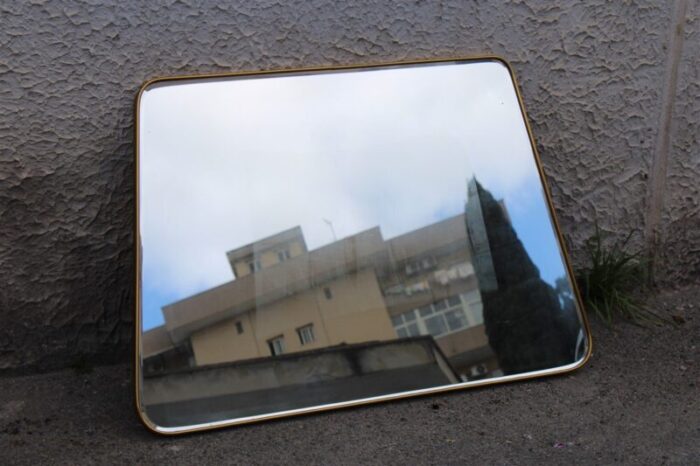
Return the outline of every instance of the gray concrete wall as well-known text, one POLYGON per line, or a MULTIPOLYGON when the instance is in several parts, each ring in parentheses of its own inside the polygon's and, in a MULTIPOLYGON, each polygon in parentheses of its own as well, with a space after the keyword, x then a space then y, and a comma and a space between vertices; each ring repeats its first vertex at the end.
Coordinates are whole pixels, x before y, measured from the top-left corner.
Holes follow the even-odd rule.
POLYGON ((696 280, 700 274, 697 184, 700 173, 698 134, 698 0, 690 0, 680 16, 672 2, 589 0, 479 2, 441 1, 394 2, 274 1, 80 2, 39 0, 32 2, 2 2, 0 11, 0 368, 61 366, 83 357, 93 362, 123 359, 130 352, 133 298, 133 98, 145 79, 164 75, 360 63, 496 52, 511 61, 520 81, 564 233, 569 238, 576 261, 581 259, 581 240, 591 233, 595 219, 606 229, 622 235, 630 230, 645 232, 659 246, 661 266, 672 280, 696 280), (672 75, 674 50, 678 53, 677 86, 668 86, 672 75), (684 38, 679 49, 674 33, 684 38))
POLYGON ((459 382, 457 376, 437 347, 431 336, 387 342, 372 342, 350 345, 343 345, 293 354, 220 364, 168 372, 145 377, 142 386, 142 398, 144 413, 156 424, 167 427, 188 425, 340 402, 412 390, 424 389, 459 382))
MULTIPOLYGON (((309 384, 364 375, 396 369, 429 365, 435 368, 439 376, 433 383, 447 384, 457 382, 457 377, 449 366, 445 366, 444 356, 439 353, 432 337, 419 337, 389 342, 373 342, 351 345, 343 345, 276 357, 270 357, 177 370, 145 377, 142 382, 143 404, 148 405, 235 394, 259 390, 272 389, 293 385, 303 386, 309 384)), ((396 392, 389 386, 376 387, 388 393, 396 392)), ((420 381, 426 388, 432 382, 420 381)))

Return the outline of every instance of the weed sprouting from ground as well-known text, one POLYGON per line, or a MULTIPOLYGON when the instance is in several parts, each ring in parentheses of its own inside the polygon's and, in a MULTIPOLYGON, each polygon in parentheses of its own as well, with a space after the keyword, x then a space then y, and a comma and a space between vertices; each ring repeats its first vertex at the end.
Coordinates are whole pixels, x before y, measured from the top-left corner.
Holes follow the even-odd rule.
POLYGON ((641 325, 652 323, 663 323, 663 319, 644 307, 637 296, 647 282, 648 261, 641 251, 629 252, 629 243, 633 233, 628 234, 622 241, 609 241, 596 225, 595 233, 586 241, 585 246, 588 262, 587 266, 578 271, 577 279, 585 305, 589 310, 594 312, 606 325, 611 326, 617 316, 641 325))

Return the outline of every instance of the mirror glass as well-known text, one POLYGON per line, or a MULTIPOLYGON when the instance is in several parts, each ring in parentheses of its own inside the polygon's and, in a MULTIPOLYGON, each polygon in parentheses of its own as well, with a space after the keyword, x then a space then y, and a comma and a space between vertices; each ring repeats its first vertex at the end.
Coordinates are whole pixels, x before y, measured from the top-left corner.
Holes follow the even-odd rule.
POLYGON ((574 369, 587 358, 589 340, 544 189, 510 69, 499 60, 483 59, 360 68, 157 81, 144 87, 138 105, 138 206, 140 245, 138 396, 142 417, 159 431, 175 432, 417 394, 574 369))

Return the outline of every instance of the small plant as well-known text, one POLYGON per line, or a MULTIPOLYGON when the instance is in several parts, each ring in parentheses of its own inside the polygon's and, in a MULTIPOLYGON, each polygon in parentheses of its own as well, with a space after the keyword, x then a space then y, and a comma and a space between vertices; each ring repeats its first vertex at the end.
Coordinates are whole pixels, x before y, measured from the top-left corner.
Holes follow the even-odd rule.
POLYGON ((622 241, 616 241, 608 245, 597 224, 595 232, 585 243, 585 248, 588 255, 588 266, 578 271, 577 279, 586 307, 600 317, 606 325, 611 326, 616 315, 638 324, 653 323, 659 323, 664 320, 646 308, 639 302, 635 295, 647 282, 648 261, 640 251, 632 253, 628 251, 628 245, 633 233, 628 234, 622 241))

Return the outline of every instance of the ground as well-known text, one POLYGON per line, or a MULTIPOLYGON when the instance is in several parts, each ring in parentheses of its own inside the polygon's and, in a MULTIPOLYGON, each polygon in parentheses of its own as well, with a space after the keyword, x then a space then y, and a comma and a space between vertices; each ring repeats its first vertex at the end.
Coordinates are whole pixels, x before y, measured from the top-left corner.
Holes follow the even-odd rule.
POLYGON ((133 406, 129 365, 71 369, 45 374, 0 378, 0 464, 152 464, 272 464, 287 463, 316 464, 538 464, 542 463, 567 464, 700 464, 700 286, 656 293, 647 298, 648 306, 676 323, 659 327, 643 328, 619 322, 610 330, 592 318, 594 353, 588 365, 569 375, 375 405, 167 439, 148 432, 138 421, 133 406))

